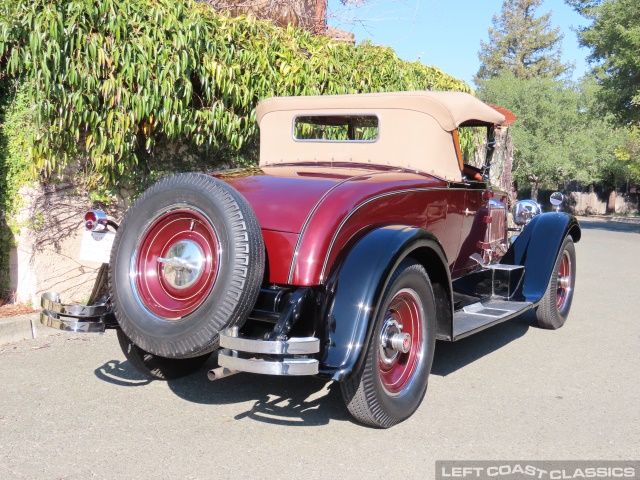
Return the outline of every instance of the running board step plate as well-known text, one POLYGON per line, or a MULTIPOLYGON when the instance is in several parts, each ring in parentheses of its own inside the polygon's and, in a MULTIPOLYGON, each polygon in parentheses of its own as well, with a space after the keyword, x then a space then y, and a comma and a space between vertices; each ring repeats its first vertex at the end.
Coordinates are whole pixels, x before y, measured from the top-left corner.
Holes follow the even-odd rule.
POLYGON ((454 312, 454 324, 453 341, 460 339, 517 316, 533 307, 532 302, 520 302, 500 300, 491 300, 483 302, 479 302, 466 306, 462 309, 454 312))

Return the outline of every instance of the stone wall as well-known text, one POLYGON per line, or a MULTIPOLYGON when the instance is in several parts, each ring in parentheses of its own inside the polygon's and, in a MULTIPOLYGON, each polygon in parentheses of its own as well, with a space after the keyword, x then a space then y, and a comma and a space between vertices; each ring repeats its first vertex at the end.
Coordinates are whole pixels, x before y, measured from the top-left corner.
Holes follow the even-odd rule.
MULTIPOLYGON (((41 293, 52 291, 59 293, 64 303, 86 302, 91 292, 100 263, 79 260, 79 254, 82 235, 84 231, 84 213, 92 207, 88 197, 78 193, 71 185, 60 184, 46 186, 34 186, 22 188, 19 193, 23 207, 18 216, 17 220, 22 227, 17 237, 17 246, 10 251, 10 291, 15 293, 15 301, 39 307, 41 293)), ((113 219, 122 216, 124 205, 109 212, 113 219)))
MULTIPOLYGON (((260 19, 267 19, 272 20, 278 26, 285 27, 290 24, 313 32, 316 26, 316 14, 317 0, 199 0, 200 2, 208 4, 218 11, 230 11, 233 16, 245 14, 251 14, 260 19)), ((324 17, 320 20, 324 23, 326 21, 324 17)))
POLYGON ((607 212, 607 200, 602 198, 602 196, 594 192, 587 193, 585 192, 571 192, 569 201, 571 210, 575 215, 604 215, 608 213, 625 214, 638 214, 638 202, 639 204, 638 194, 625 194, 619 193, 615 195, 615 212, 607 212))

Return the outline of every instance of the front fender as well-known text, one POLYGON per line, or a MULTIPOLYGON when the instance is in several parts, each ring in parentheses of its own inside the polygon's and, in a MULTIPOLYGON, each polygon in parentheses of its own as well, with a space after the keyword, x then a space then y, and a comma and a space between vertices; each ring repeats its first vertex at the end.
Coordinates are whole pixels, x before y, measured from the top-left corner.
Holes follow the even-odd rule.
POLYGON ((353 372, 358 371, 362 363, 378 312, 380 300, 387 286, 388 280, 401 261, 415 250, 426 248, 434 251, 444 267, 448 265, 443 250, 438 241, 430 232, 416 228, 396 225, 379 228, 370 232, 358 241, 349 252, 339 259, 326 284, 326 294, 322 309, 320 333, 324 347, 320 362, 320 376, 340 381, 353 372))
POLYGON ((572 215, 560 212, 552 212, 535 216, 524 228, 500 262, 501 264, 521 265, 525 266, 525 275, 523 284, 515 296, 519 297, 526 301, 536 304, 541 300, 547 289, 559 250, 566 236, 571 235, 575 243, 580 240, 581 230, 577 219, 572 215))

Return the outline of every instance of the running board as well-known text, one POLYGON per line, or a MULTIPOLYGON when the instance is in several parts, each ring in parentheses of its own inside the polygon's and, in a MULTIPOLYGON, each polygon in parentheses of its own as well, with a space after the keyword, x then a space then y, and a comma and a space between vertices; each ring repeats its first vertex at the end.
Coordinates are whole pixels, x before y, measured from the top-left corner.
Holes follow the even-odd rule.
POLYGON ((474 303, 454 312, 453 327, 453 342, 515 317, 535 306, 530 302, 525 302, 507 301, 499 299, 492 299, 487 301, 474 303))

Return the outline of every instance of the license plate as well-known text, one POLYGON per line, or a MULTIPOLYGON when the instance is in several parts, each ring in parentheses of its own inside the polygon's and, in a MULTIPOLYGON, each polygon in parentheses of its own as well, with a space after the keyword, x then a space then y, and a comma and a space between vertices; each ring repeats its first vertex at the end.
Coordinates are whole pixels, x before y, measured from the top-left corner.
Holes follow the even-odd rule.
POLYGON ((102 263, 108 263, 109 261, 111 249, 115 238, 115 233, 111 232, 96 232, 84 231, 79 256, 81 260, 102 263))

